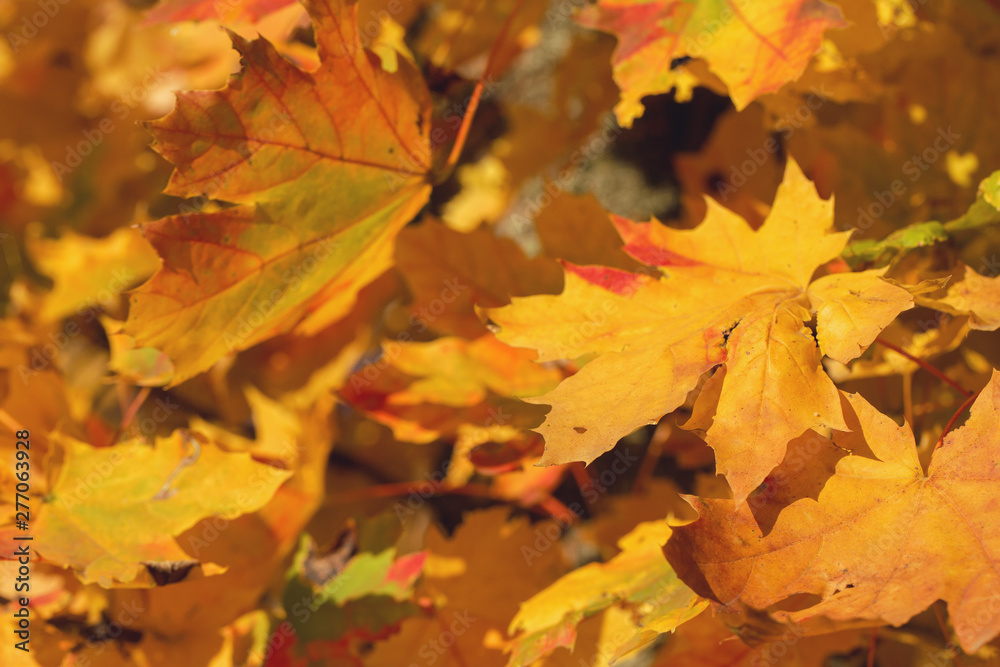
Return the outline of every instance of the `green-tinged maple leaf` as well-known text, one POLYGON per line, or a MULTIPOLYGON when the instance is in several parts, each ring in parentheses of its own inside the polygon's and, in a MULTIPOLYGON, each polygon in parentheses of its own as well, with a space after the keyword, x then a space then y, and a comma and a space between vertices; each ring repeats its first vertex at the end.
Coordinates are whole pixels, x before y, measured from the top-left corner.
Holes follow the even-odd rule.
POLYGON ((783 458, 786 444, 812 427, 844 428, 836 389, 819 364, 823 352, 843 362, 860 354, 898 313, 914 306, 908 290, 883 281, 878 270, 847 276, 832 274, 811 281, 817 269, 840 254, 849 234, 830 232, 833 202, 821 200, 795 163, 791 161, 768 217, 757 232, 736 215, 709 200, 707 217, 695 230, 675 230, 656 223, 640 224, 615 218, 627 252, 640 261, 659 267, 659 276, 603 268, 566 265, 566 287, 561 295, 514 299, 510 306, 489 311, 491 319, 502 327, 498 337, 509 345, 538 349, 540 361, 595 356, 577 374, 563 381, 554 391, 529 401, 553 406, 539 430, 547 439, 543 465, 593 459, 613 447, 619 438, 679 407, 704 372, 723 363, 727 369, 718 392, 703 392, 696 409, 707 417, 693 426, 707 431, 706 441, 715 449, 718 471, 725 476, 740 503, 783 458), (806 324, 816 315, 819 344, 806 324))
POLYGON ((164 386, 173 378, 173 366, 168 356, 155 348, 136 348, 134 338, 120 332, 124 323, 105 317, 101 320, 109 341, 110 355, 107 368, 114 373, 117 378, 140 386, 164 386))
MULTIPOLYGON (((411 594, 413 585, 420 573, 426 555, 422 552, 397 558, 396 548, 387 548, 378 553, 366 552, 359 553, 350 558, 342 568, 332 574, 328 580, 314 587, 318 602, 331 602, 338 605, 370 595, 384 595, 399 601, 407 599, 411 594)), ((289 578, 303 576, 311 555, 307 541, 304 537, 289 574, 289 578)), ((320 560, 313 556, 312 561, 320 560)))
POLYGON ((946 222, 930 221, 907 226, 892 233, 882 240, 864 240, 853 243, 844 250, 844 258, 853 265, 868 262, 885 262, 900 252, 928 246, 948 240, 950 235, 1000 222, 1000 170, 992 174, 980 183, 976 200, 965 214, 953 220, 946 222))
POLYGON ((265 505, 291 473, 253 461, 247 453, 227 453, 212 444, 201 445, 199 456, 192 461, 186 438, 178 432, 151 447, 138 440, 98 449, 58 433, 52 436, 65 460, 34 524, 36 549, 45 560, 75 569, 84 583, 98 582, 102 585, 152 586, 161 570, 177 569, 173 562, 189 569, 197 565, 174 538, 204 518, 219 514, 231 518, 256 511, 265 505))
MULTIPOLYGON (((350 539, 327 554, 318 555, 310 537, 303 536, 291 567, 287 572, 283 603, 296 637, 296 650, 289 649, 290 654, 310 650, 308 645, 314 642, 349 642, 353 635, 372 636, 386 631, 401 620, 418 612, 419 608, 413 603, 413 587, 422 570, 426 554, 421 552, 398 556, 396 547, 387 547, 376 552, 363 550, 352 555, 355 545, 350 539)), ((364 524, 361 531, 371 533, 378 525, 364 524)), ((388 519, 395 523, 396 518, 392 515, 388 519)))
POLYGON ((758 496, 739 508, 728 500, 689 498, 701 517, 687 526, 676 528, 664 551, 680 577, 701 594, 728 603, 738 599, 754 608, 764 608, 799 592, 821 596, 820 602, 790 615, 792 621, 823 615, 835 620, 876 619, 899 626, 940 598, 945 601, 962 649, 973 653, 1000 631, 1000 579, 996 564, 1000 556, 1000 530, 995 499, 1000 441, 995 428, 1000 410, 1000 375, 997 371, 974 404, 967 425, 947 435, 924 473, 909 426, 899 426, 858 395, 845 396, 845 414, 850 433, 835 433, 833 444, 818 436, 797 442, 758 496))
POLYGON ((994 210, 1000 211, 1000 171, 996 171, 980 183, 977 197, 992 206, 994 210))
POLYGON ((576 627, 583 619, 616 604, 625 604, 637 610, 639 630, 636 636, 615 646, 616 657, 648 643, 661 633, 670 632, 705 609, 707 604, 678 579, 663 557, 661 548, 670 536, 671 529, 666 520, 642 523, 618 542, 622 551, 608 562, 588 564, 564 576, 546 589, 524 602, 510 625, 510 634, 519 633, 512 641, 509 667, 529 665, 561 645, 573 649, 576 637, 576 627))
POLYGON ((614 33, 620 41, 614 55, 614 77, 621 91, 621 100, 615 109, 619 122, 628 128, 644 111, 641 100, 644 96, 668 92, 678 84, 680 74, 675 64, 679 59, 694 57, 706 60, 711 70, 724 81, 738 110, 743 109, 758 96, 774 91, 802 74, 809 60, 819 49, 824 31, 844 25, 840 10, 834 5, 817 0, 600 0, 596 6, 589 7, 579 16, 582 25, 614 33))
POLYGON ((174 113, 151 125, 158 151, 176 166, 166 193, 181 197, 205 196, 238 204, 217 212, 189 212, 144 225, 144 233, 164 261, 161 271, 133 293, 125 333, 135 338, 137 346, 163 350, 175 365, 174 385, 206 369, 227 353, 245 348, 288 329, 312 334, 346 314, 360 289, 390 266, 394 236, 426 203, 429 191, 429 97, 416 68, 403 58, 394 74, 381 70, 378 58, 360 47, 354 1, 318 0, 309 4, 320 57, 319 69, 307 73, 286 60, 263 38, 249 43, 234 35, 233 42, 243 56, 244 68, 222 91, 181 93, 174 113))
POLYGON ((881 240, 865 240, 852 244, 845 249, 844 258, 853 266, 874 261, 891 253, 929 246, 947 240, 948 234, 943 224, 934 221, 909 226, 894 233, 881 240))

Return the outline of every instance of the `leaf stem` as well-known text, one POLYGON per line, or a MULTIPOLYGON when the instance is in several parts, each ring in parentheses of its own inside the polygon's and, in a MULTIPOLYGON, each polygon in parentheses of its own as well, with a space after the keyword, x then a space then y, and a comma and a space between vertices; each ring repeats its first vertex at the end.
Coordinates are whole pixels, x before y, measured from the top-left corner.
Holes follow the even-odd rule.
POLYGON ((449 176, 457 163, 465 144, 474 118, 479 105, 486 81, 492 77, 496 59, 501 47, 505 41, 514 17, 524 5, 526 0, 519 0, 507 17, 490 51, 486 66, 473 91, 460 127, 448 158, 442 169, 441 181, 446 180, 449 176))
POLYGON ((538 507, 542 508, 550 515, 565 526, 575 523, 580 517, 563 503, 553 496, 549 496, 538 503, 538 507))
MULTIPOLYGON (((949 632, 945 620, 943 612, 941 610, 941 605, 940 601, 936 601, 932 606, 946 643, 946 648, 952 645, 949 632)), ((962 667, 962 663, 956 651, 952 651, 955 665, 957 667, 962 667)))
POLYGON ((569 463, 569 469, 583 498, 585 506, 590 514, 593 515, 597 512, 595 506, 588 489, 594 485, 585 465, 580 461, 569 463))
POLYGON ((121 422, 112 435, 110 440, 110 444, 116 444, 121 434, 128 428, 138 411, 149 395, 152 388, 147 386, 142 388, 124 411, 121 422))
POLYGON ((901 355, 917 364, 924 369, 959 392, 966 397, 974 396, 973 392, 967 390, 944 373, 924 360, 920 359, 901 348, 880 338, 876 338, 875 342, 901 355))
POLYGON ((978 396, 980 392, 971 395, 960 405, 958 409, 946 425, 940 437, 935 449, 939 448, 943 445, 945 437, 952 428, 962 414, 968 409, 978 396))

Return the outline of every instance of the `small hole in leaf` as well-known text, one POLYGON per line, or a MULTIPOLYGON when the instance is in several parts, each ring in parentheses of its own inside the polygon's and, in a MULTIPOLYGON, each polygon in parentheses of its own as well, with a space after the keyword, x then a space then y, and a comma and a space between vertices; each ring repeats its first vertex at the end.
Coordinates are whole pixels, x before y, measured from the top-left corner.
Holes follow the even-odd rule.
POLYGON ((582 434, 588 431, 585 427, 574 427, 574 431, 581 434, 582 434))

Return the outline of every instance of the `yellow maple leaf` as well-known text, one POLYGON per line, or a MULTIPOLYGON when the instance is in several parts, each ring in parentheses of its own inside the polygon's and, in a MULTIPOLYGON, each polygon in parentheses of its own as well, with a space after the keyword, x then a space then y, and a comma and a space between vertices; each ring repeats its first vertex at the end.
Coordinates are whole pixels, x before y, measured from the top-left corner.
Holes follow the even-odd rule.
POLYGON ((786 443, 812 428, 844 428, 836 389, 819 364, 823 352, 843 361, 859 355, 898 313, 914 306, 908 290, 882 280, 878 272, 811 279, 819 267, 840 255, 849 234, 831 232, 833 202, 822 200, 794 162, 790 162, 768 218, 756 232, 741 218, 708 199, 708 216, 695 230, 675 230, 655 223, 641 224, 615 218, 627 251, 636 259, 659 268, 658 275, 566 264, 566 287, 561 295, 514 299, 510 306, 490 311, 492 320, 502 327, 498 337, 510 345, 538 349, 540 361, 595 356, 582 369, 551 392, 529 401, 553 406, 539 430, 547 440, 542 465, 592 459, 613 447, 617 439, 679 407, 703 373, 723 363, 727 371, 718 392, 705 392, 696 407, 708 416, 707 441, 715 450, 718 471, 726 477, 740 503, 783 458, 786 443), (818 344, 807 324, 817 314, 818 344))

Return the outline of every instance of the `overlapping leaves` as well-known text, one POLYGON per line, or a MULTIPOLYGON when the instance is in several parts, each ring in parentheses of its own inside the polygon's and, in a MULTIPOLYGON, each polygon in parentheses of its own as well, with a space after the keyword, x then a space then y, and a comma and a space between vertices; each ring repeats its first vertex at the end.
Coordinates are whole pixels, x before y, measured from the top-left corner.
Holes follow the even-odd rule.
POLYGON ((859 355, 898 314, 914 305, 909 291, 883 280, 880 271, 824 275, 813 280, 815 272, 842 252, 849 234, 832 232, 832 202, 821 200, 793 161, 764 224, 756 231, 736 215, 709 201, 708 217, 694 231, 674 230, 654 223, 638 224, 620 218, 615 221, 630 255, 658 269, 655 274, 566 265, 566 287, 561 295, 514 299, 511 306, 491 311, 491 319, 501 326, 499 337, 510 345, 538 349, 541 361, 593 356, 579 372, 536 401, 553 406, 540 430, 547 440, 544 463, 593 460, 629 432, 679 407, 705 371, 721 366, 699 397, 689 428, 705 430, 707 442, 716 450, 717 470, 726 477, 740 503, 783 458, 786 444, 811 428, 845 428, 836 389, 819 364, 823 353, 845 363, 859 355), (816 316, 816 337, 807 325, 816 316))
POLYGON ((1000 632, 1000 577, 997 572, 1000 549, 996 504, 992 493, 999 481, 1000 442, 995 427, 1000 409, 1000 376, 997 372, 972 407, 970 419, 964 427, 948 435, 934 454, 926 474, 918 460, 909 426, 900 427, 857 395, 846 395, 847 433, 836 433, 832 442, 799 441, 771 477, 765 494, 741 507, 724 500, 690 499, 702 518, 676 531, 664 550, 681 578, 700 593, 727 603, 738 599, 760 609, 799 592, 819 595, 822 601, 791 615, 796 620, 821 614, 834 619, 871 618, 900 626, 939 598, 946 601, 960 643, 966 651, 974 652, 1000 632))

